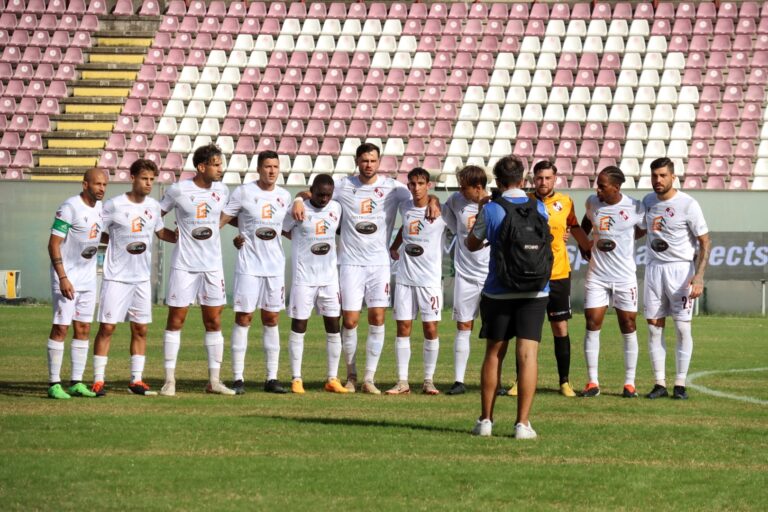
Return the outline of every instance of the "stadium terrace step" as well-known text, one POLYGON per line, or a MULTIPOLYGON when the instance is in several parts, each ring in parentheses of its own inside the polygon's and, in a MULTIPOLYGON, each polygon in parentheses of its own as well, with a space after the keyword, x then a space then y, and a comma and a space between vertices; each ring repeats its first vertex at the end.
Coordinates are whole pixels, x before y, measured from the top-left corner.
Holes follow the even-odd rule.
POLYGON ((106 55, 111 54, 147 54, 147 49, 143 47, 136 47, 130 46, 126 47, 122 46, 121 47, 107 46, 94 46, 88 49, 90 56, 104 54, 106 55))
POLYGON ((81 181, 83 174, 92 166, 76 166, 72 167, 48 168, 37 168, 30 174, 29 178, 32 180, 57 181, 81 181))
POLYGON ((38 150, 34 154, 39 157, 55 157, 68 156, 99 157, 102 151, 98 149, 79 148, 75 149, 53 149, 49 147, 48 149, 38 150))
POLYGON ((117 62, 88 62, 90 63, 79 64, 76 69, 81 72, 87 71, 104 70, 138 71, 140 70, 141 64, 117 62))
POLYGON ((97 81, 131 81, 137 79, 138 72, 129 70, 85 70, 80 73, 83 82, 92 80, 97 81))
POLYGON ((44 135, 44 140, 57 139, 95 139, 103 136, 106 142, 106 140, 112 132, 110 131, 88 131, 70 130, 68 131, 53 131, 44 135))
POLYGON ((118 116, 116 114, 106 113, 66 113, 62 114, 52 115, 48 117, 52 121, 77 122, 80 121, 101 121, 112 122, 116 121, 118 116))
POLYGON ((84 79, 77 80, 76 87, 93 88, 99 88, 103 87, 110 88, 121 88, 125 87, 130 88, 133 84, 134 80, 130 79, 119 80, 103 79, 84 79))
MULTIPOLYGON (((120 38, 129 38, 152 39, 156 32, 152 30, 138 30, 131 28, 128 28, 119 30, 120 38)), ((101 30, 92 35, 98 38, 107 38, 114 39, 115 37, 116 31, 108 31, 101 30)))
POLYGON ((84 138, 80 139, 64 138, 50 138, 44 137, 48 150, 67 152, 64 154, 89 154, 86 150, 93 150, 100 154, 106 143, 105 139, 101 138, 84 138))
POLYGON ((79 97, 105 96, 120 97, 124 98, 130 93, 130 87, 89 87, 73 86, 73 95, 79 97))
MULTIPOLYGON (((144 61, 146 52, 134 53, 108 52, 110 53, 103 53, 97 54, 91 53, 88 58, 89 63, 113 63, 140 64, 144 61)), ((120 51, 120 48, 116 49, 120 51)))
POLYGON ((115 123, 110 121, 88 121, 81 120, 77 121, 60 121, 55 124, 58 132, 75 131, 92 133, 95 132, 101 132, 110 133, 114 128, 115 123))
POLYGON ((98 103, 79 104, 70 104, 64 105, 64 113, 69 114, 119 114, 122 110, 122 103, 110 104, 98 103))
POLYGON ((145 38, 125 37, 100 37, 96 39, 99 46, 127 48, 132 47, 149 48, 154 40, 150 37, 145 38))
POLYGON ((37 167, 93 167, 97 165, 98 161, 98 157, 82 156, 42 156, 38 158, 37 167))

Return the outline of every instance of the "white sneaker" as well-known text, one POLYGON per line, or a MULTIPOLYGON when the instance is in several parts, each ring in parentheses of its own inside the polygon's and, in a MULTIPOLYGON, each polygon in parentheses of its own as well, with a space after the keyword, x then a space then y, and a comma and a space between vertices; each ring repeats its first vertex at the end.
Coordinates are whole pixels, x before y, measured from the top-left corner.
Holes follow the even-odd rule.
POLYGON ((165 382, 161 389, 159 393, 162 396, 175 396, 176 392, 175 387, 175 381, 170 381, 170 380, 165 382))
POLYGON ((515 426, 515 439, 533 439, 537 438, 537 434, 531 426, 529 421, 527 426, 521 423, 517 423, 515 426))
POLYGON ((236 391, 227 387, 220 381, 215 381, 213 382, 209 382, 206 388, 206 393, 225 395, 235 395, 236 391))
POLYGON ((478 419, 475 424, 474 428, 472 430, 472 434, 477 436, 490 437, 492 434, 492 428, 493 424, 491 420, 487 419, 478 419))

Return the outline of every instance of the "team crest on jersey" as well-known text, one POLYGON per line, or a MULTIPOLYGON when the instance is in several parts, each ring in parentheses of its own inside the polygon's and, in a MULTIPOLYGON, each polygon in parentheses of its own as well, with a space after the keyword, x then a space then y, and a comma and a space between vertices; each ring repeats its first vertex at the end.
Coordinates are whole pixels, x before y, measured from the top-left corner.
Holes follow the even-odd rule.
POLYGON ((146 209, 145 208, 144 214, 147 218, 151 220, 153 217, 153 216, 150 210, 146 209))
POLYGON ((264 219, 272 219, 277 210, 276 209, 271 203, 266 203, 263 207, 262 205, 261 214, 261 218, 264 219))
POLYGON ((614 219, 610 216, 599 217, 598 229, 601 231, 606 231, 610 230, 615 223, 614 219))
POLYGON ((197 205, 196 210, 196 219, 202 219, 207 218, 208 214, 211 212, 211 208, 206 202, 202 202, 197 205))
POLYGON ((625 219, 625 221, 629 219, 629 215, 623 210, 622 209, 619 213, 619 214, 624 221, 625 219))
POLYGON ((552 206, 554 210, 559 212, 563 210, 563 206, 561 202, 558 200, 553 203, 552 206))
POLYGON ((315 223, 315 235, 326 235, 329 228, 330 228, 330 224, 327 220, 323 219, 321 219, 315 223))
POLYGON ((376 197, 381 198, 385 195, 384 194, 383 190, 378 187, 374 188, 374 195, 376 195, 376 197))
POLYGON ((89 239, 94 239, 98 236, 101 229, 100 225, 98 223, 94 223, 90 229, 89 234, 89 239))
POLYGON ((139 217, 134 218, 131 222, 131 231, 132 233, 141 232, 146 223, 145 219, 139 216, 139 217))
POLYGON ((675 216, 675 212, 674 208, 670 206, 665 209, 665 214, 669 217, 671 218, 675 216))
POLYGON ((338 221, 338 216, 337 218, 336 214, 331 211, 328 214, 331 219, 335 221, 338 221))
POLYGON ((651 224, 651 230, 655 232, 662 232, 666 224, 666 219, 662 216, 655 216, 651 224))
POLYGON ((417 219, 412 221, 409 224, 409 229, 408 233, 411 235, 419 235, 420 231, 424 229, 424 225, 422 221, 417 219))
POLYGON ((220 202, 220 196, 215 192, 211 192, 211 197, 218 202, 220 202))
POLYGON ((372 214, 378 204, 372 199, 368 198, 361 201, 360 208, 360 214, 372 214))
POLYGON ((61 218, 63 214, 62 211, 58 210, 57 212, 56 210, 55 217, 60 218, 61 218))
POLYGON ((275 200, 281 208, 285 207, 285 203, 282 198, 278 197, 275 200))

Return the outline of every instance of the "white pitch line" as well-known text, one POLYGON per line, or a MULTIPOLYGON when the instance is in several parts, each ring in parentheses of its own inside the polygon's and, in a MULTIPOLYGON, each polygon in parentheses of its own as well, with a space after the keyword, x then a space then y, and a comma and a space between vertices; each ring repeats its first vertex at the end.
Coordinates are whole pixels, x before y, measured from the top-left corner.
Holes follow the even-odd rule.
POLYGON ((731 373, 757 372, 764 371, 768 371, 768 367, 761 368, 722 370, 718 370, 697 372, 688 376, 686 385, 698 391, 716 397, 736 400, 761 405, 768 405, 768 400, 765 400, 751 397, 732 394, 719 391, 700 385, 694 384, 694 380, 700 377, 714 374, 731 373))

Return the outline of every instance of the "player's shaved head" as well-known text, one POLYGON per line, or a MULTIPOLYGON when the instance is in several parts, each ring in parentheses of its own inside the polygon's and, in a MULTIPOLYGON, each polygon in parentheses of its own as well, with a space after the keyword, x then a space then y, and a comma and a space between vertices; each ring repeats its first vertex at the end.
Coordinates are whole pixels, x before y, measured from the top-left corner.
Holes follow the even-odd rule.
POLYGON ((313 188, 329 185, 332 187, 334 186, 334 182, 332 177, 328 174, 324 173, 322 174, 318 174, 314 179, 310 188, 310 190, 315 189, 313 188))
POLYGON ((96 178, 101 177, 105 177, 105 170, 98 168, 91 168, 85 172, 83 177, 83 181, 89 183, 93 183, 96 178))

